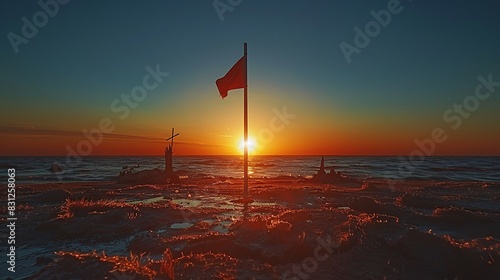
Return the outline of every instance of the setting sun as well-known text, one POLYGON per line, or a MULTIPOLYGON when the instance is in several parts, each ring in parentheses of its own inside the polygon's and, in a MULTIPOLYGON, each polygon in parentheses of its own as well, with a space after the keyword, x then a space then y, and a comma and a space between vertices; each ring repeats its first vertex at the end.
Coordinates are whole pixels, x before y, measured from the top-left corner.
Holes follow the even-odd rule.
MULTIPOLYGON (((249 153, 253 153, 255 152, 257 147, 256 142, 253 137, 249 137, 248 139, 247 148, 248 146, 248 151, 249 153)), ((238 147, 239 152, 243 152, 245 144, 245 142, 242 138, 239 142, 238 147)))

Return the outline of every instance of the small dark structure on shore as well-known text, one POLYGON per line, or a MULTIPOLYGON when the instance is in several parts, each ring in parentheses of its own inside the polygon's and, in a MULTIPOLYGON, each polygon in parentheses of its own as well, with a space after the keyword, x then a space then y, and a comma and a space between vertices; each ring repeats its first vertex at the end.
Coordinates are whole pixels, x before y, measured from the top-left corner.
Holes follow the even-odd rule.
POLYGON ((166 182, 169 183, 177 182, 179 181, 179 177, 174 173, 173 168, 173 153, 174 137, 178 136, 179 134, 180 133, 175 134, 174 132, 174 128, 172 128, 172 136, 166 139, 167 141, 171 139, 171 143, 165 149, 165 170, 166 182))
POLYGON ((164 171, 158 168, 151 170, 145 170, 135 171, 134 169, 140 165, 134 166, 124 166, 119 174, 117 178, 117 183, 133 183, 137 184, 158 183, 158 184, 165 183, 178 183, 180 180, 179 176, 174 172, 173 167, 173 151, 174 137, 178 136, 180 133, 174 134, 174 128, 172 128, 172 136, 166 139, 167 141, 171 141, 169 145, 165 149, 165 169, 164 171))
POLYGON ((56 163, 52 163, 50 168, 48 170, 53 173, 62 173, 63 171, 63 167, 56 163))
POLYGON ((325 170, 324 160, 323 156, 321 160, 320 168, 317 173, 313 176, 313 181, 323 183, 333 183, 331 184, 340 183, 346 183, 358 185, 358 184, 362 184, 362 182, 358 180, 343 174, 340 172, 336 172, 333 167, 328 174, 325 170))

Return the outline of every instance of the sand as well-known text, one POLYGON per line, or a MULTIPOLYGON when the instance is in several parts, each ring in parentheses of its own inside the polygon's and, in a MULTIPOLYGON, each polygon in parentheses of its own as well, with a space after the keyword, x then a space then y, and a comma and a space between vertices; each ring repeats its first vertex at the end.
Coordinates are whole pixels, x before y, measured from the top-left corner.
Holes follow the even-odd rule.
POLYGON ((388 182, 381 180, 368 180, 358 187, 319 183, 303 178, 289 177, 250 179, 250 193, 254 202, 246 204, 236 202, 241 196, 241 180, 221 177, 199 179, 185 178, 178 184, 118 184, 113 182, 34 184, 17 185, 16 269, 14 279, 289 279, 498 279, 500 272, 500 183, 418 181, 388 182))

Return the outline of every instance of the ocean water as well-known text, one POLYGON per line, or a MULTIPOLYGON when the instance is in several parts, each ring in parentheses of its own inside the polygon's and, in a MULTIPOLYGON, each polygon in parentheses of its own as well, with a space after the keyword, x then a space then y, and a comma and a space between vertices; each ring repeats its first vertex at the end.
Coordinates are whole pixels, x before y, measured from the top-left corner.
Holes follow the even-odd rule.
MULTIPOLYGON (((325 167, 328 171, 332 168, 343 173, 359 179, 374 178, 436 180, 500 182, 500 157, 429 157, 422 161, 406 162, 397 157, 357 156, 325 156, 325 167)), ((164 158, 160 156, 140 156, 136 157, 85 157, 79 162, 67 162, 65 157, 0 157, 0 168, 6 172, 8 168, 15 168, 17 181, 24 182, 91 181, 114 180, 124 166, 135 166, 134 171, 158 168, 164 169, 164 158), (53 163, 57 164, 63 168, 63 173, 55 174, 48 170, 53 163)), ((255 178, 285 176, 311 176, 319 169, 321 156, 250 156, 249 169, 250 176, 255 178)), ((180 171, 189 177, 197 177, 220 176, 239 178, 243 177, 243 156, 175 156, 174 161, 174 170, 180 171)))

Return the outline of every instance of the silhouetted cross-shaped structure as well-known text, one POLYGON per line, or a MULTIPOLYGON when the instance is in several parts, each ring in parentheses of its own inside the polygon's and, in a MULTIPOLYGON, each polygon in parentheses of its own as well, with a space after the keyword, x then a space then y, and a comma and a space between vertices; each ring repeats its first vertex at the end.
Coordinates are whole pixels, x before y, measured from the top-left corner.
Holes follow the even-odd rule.
POLYGON ((179 135, 179 133, 175 134, 174 129, 173 127, 172 129, 172 136, 166 139, 166 141, 172 140, 171 141, 171 142, 167 148, 165 148, 165 167, 166 181, 169 182, 173 182, 178 181, 178 177, 174 174, 173 167, 173 150, 174 138, 179 135))
POLYGON ((173 150, 174 138, 177 136, 179 136, 179 133, 175 134, 174 133, 174 128, 172 128, 172 136, 166 139, 166 141, 171 140, 170 148, 173 150))

